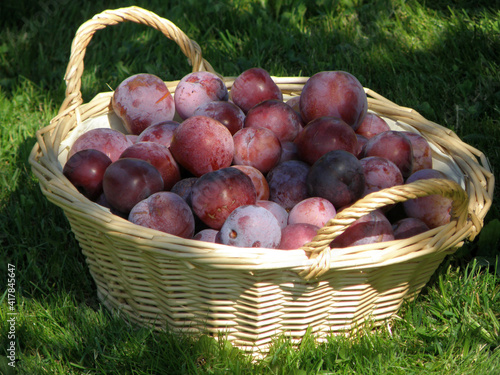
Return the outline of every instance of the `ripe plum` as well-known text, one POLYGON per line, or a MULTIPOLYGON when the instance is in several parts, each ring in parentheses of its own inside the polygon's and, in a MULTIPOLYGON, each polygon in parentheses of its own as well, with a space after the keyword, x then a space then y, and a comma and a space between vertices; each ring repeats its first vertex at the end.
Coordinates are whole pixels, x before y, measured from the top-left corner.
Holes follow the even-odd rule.
POLYGON ((172 121, 167 121, 161 122, 157 124, 152 125, 145 129, 138 137, 136 142, 155 142, 160 144, 168 148, 170 145, 175 129, 179 126, 179 122, 171 120, 172 121))
POLYGON ((287 100, 286 101, 285 103, 288 105, 300 116, 300 95, 296 95, 298 96, 294 96, 287 100))
POLYGON ((220 229, 222 225, 232 211, 236 208, 242 205, 256 204, 256 192, 253 184, 250 178, 244 173, 238 169, 230 167, 207 173, 198 178, 192 188, 191 198, 193 211, 206 225, 213 229, 220 229))
POLYGON ((400 170, 393 162, 385 158, 377 156, 372 156, 360 159, 360 163, 361 163, 365 177, 365 184, 364 195, 390 187, 403 184, 404 180, 400 170))
POLYGON ((211 228, 207 228, 207 229, 200 230, 199 232, 194 235, 193 239, 201 241, 215 243, 217 235, 220 231, 212 229, 211 228))
POLYGON ((360 162, 353 154, 343 150, 336 150, 328 152, 324 155, 313 164, 307 177, 306 185, 309 196, 325 198, 331 202, 337 210, 352 203, 360 198, 364 192, 365 184, 365 178, 362 166, 360 162))
POLYGON ((305 223, 314 225, 318 227, 323 227, 331 219, 336 215, 336 210, 332 203, 326 199, 318 197, 310 197, 296 204, 289 213, 288 224, 305 223))
POLYGON ((170 190, 170 191, 179 195, 180 196, 191 206, 191 198, 192 188, 194 184, 197 180, 199 178, 195 177, 187 177, 189 178, 184 178, 178 181, 170 190))
POLYGON ((410 132, 404 131, 403 133, 410 141, 412 145, 413 155, 413 173, 419 170, 424 169, 432 169, 432 151, 430 145, 426 139, 421 135, 417 133, 410 132))
POLYGON ((220 77, 213 73, 205 71, 197 71, 185 75, 179 82, 175 90, 174 98, 176 111, 183 120, 192 116, 195 110, 200 106, 213 101, 228 101, 228 89, 220 77))
POLYGON ((158 143, 152 142, 138 142, 127 148, 121 155, 120 158, 135 158, 144 160, 152 164, 156 168, 157 168, 161 175, 164 183, 164 190, 169 190, 181 179, 179 167, 168 149, 164 146, 158 143))
POLYGON ((293 208, 294 205, 308 197, 306 181, 309 171, 311 167, 307 163, 297 160, 290 160, 279 164, 268 173, 266 177, 269 185, 270 193, 270 200, 279 204, 288 211, 293 208))
POLYGON ((193 114, 194 116, 201 115, 212 118, 220 122, 234 135, 236 132, 244 127, 245 115, 243 111, 238 106, 231 102, 227 101, 213 101, 202 105, 195 110, 193 114))
POLYGON ((348 72, 340 71, 324 71, 315 74, 308 79, 303 88, 300 97, 300 109, 304 122, 307 123, 319 117, 328 116, 339 117, 355 130, 356 130, 363 120, 367 112, 368 105, 367 98, 363 87, 356 77, 348 72))
POLYGON ((281 232, 281 242, 279 248, 283 250, 288 250, 299 249, 305 244, 312 241, 312 239, 316 236, 317 232, 320 228, 314 225, 305 223, 296 223, 294 224, 290 224, 283 228, 281 232))
POLYGON ((222 244, 241 247, 277 248, 280 244, 281 238, 281 229, 277 219, 271 212, 264 208, 254 204, 252 205, 244 205, 237 208, 229 215, 220 230, 220 241, 222 244))
POLYGON ((85 149, 73 154, 67 161, 63 169, 63 173, 70 182, 76 187, 78 191, 89 199, 94 201, 97 200, 103 191, 102 184, 103 177, 106 169, 112 162, 110 158, 100 151, 93 149, 85 149))
POLYGON ((182 122, 174 132, 173 138, 170 146, 170 150, 176 161, 194 175, 198 177, 206 173, 230 166, 234 155, 234 143, 230 131, 218 121, 205 116, 192 116, 182 122))
POLYGON ((356 133, 365 137, 369 139, 378 134, 382 132, 391 130, 389 126, 385 120, 379 116, 371 112, 368 112, 358 128, 356 129, 356 133))
POLYGON ((248 165, 254 167, 264 174, 277 165, 281 157, 281 144, 277 136, 270 130, 265 128, 256 127, 252 128, 243 128, 233 135, 234 151, 233 164, 248 165))
POLYGON ((254 67, 243 72, 235 79, 230 92, 230 98, 236 105, 242 109, 245 114, 254 106, 265 100, 272 99, 283 100, 283 96, 281 91, 277 85, 272 79, 267 71, 261 68, 254 67))
POLYGON ((86 149, 95 149, 102 152, 110 158, 113 162, 119 159, 122 152, 134 143, 125 136, 125 135, 117 130, 109 128, 98 128, 87 131, 78 137, 73 144, 68 154, 68 159, 77 152, 86 149))
POLYGON ((195 223, 194 216, 189 206, 181 197, 176 194, 171 192, 163 191, 154 194, 136 204, 129 213, 128 220, 138 225, 154 229, 177 236, 185 238, 190 238, 194 235, 195 223))
POLYGON ((251 166, 243 165, 233 165, 230 167, 236 168, 243 172, 251 179, 254 186, 256 190, 257 196, 257 200, 267 200, 269 197, 269 187, 266 179, 264 175, 257 169, 251 166))
POLYGON ((364 148, 363 157, 376 156, 383 157, 393 162, 401 171, 403 178, 407 178, 412 173, 413 167, 413 152, 410 140, 405 136, 403 132, 390 130, 378 134, 369 139, 364 148))
MULTIPOLYGON (((409 200, 403 202, 404 209, 408 217, 418 218, 424 222, 430 229, 449 223, 451 219, 452 200, 437 194, 409 200)), ((448 177, 441 171, 433 169, 422 169, 412 174, 406 181, 407 184, 414 181, 435 178, 448 179, 448 177)))
POLYGON ((393 231, 395 239, 405 239, 424 232, 430 229, 422 220, 415 218, 404 218, 399 220, 393 224, 393 231))
POLYGON ((268 200, 257 200, 256 204, 259 206, 264 208, 268 210, 276 217, 281 228, 283 228, 287 225, 289 213, 282 206, 275 202, 268 200))
POLYGON ((163 180, 160 173, 153 165, 146 161, 140 159, 130 158, 124 158, 116 161, 109 165, 104 174, 103 179, 103 189, 106 199, 112 207, 121 212, 128 213, 137 203, 155 193, 163 190, 164 186, 163 180))
POLYGON ((297 147, 298 157, 302 160, 312 165, 322 156, 328 152, 334 150, 343 150, 355 154, 357 150, 357 138, 353 129, 342 120, 336 117, 320 117, 311 121, 307 125, 295 140, 297 147))
POLYGON ((356 220, 341 234, 332 241, 330 245, 333 248, 342 248, 352 246, 375 243, 394 240, 394 236, 391 224, 384 214, 379 210, 375 210, 366 215, 363 216, 356 220))
POLYGON ((175 104, 172 96, 165 83, 158 77, 151 74, 141 73, 129 77, 122 81, 115 90, 112 97, 112 107, 117 116, 121 118, 128 133, 138 135, 149 126, 162 121, 173 120, 175 113, 175 104))
POLYGON ((273 131, 281 142, 293 141, 297 136, 303 125, 300 116, 288 105, 282 101, 274 99, 270 100, 266 100, 256 105, 249 110, 246 116, 244 123, 244 127, 263 127, 273 131))

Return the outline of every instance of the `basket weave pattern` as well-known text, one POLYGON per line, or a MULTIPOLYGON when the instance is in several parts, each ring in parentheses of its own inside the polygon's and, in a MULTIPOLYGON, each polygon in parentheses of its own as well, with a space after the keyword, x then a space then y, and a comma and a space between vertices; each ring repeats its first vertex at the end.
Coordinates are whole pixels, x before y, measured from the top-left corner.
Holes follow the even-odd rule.
MULTIPOLYGON (((452 253, 467 239, 472 240, 481 230, 484 217, 491 205, 494 181, 487 159, 481 152, 464 143, 450 130, 429 121, 410 108, 401 107, 367 88, 369 109, 407 130, 421 133, 437 151, 449 157, 443 162, 452 164, 461 171, 463 184, 448 180, 425 180, 372 193, 340 213, 320 230, 312 242, 297 250, 243 249, 181 238, 132 224, 82 196, 64 176, 59 158, 61 144, 77 126, 90 119, 110 114, 112 92, 101 93, 84 105, 80 90, 86 48, 95 32, 105 27, 128 21, 139 23, 155 28, 177 43, 190 62, 194 71, 205 70, 215 72, 209 63, 202 58, 200 47, 169 21, 141 8, 132 7, 105 11, 83 24, 76 33, 65 78, 67 86, 66 97, 57 115, 50 124, 37 133, 37 142, 30 156, 30 163, 46 198, 63 210, 80 245, 96 284, 99 298, 109 309, 125 313, 132 321, 178 332, 226 332, 229 340, 236 346, 253 353, 264 352, 276 334, 285 334, 298 341, 309 327, 319 340, 329 334, 350 332, 369 321, 379 325, 395 314, 404 300, 413 299, 421 290, 446 255, 452 253), (448 224, 408 239, 341 249, 330 250, 329 243, 359 217, 379 208, 410 199, 439 193, 454 200, 453 220, 448 224)), ((299 94, 308 77, 273 77, 286 98, 299 94)), ((229 90, 235 78, 223 77, 229 90)), ((177 85, 176 81, 166 83, 172 93, 177 85)))

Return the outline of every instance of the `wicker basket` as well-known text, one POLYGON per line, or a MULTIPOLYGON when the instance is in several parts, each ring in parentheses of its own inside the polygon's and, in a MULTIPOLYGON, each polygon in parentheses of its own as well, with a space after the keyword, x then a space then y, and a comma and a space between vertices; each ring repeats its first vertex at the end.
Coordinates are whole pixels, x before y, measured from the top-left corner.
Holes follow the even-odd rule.
MULTIPOLYGON (((298 343, 308 327, 320 341, 330 334, 348 333, 368 322, 381 324, 395 314, 404 300, 415 298, 446 255, 454 252, 467 239, 472 240, 482 228, 483 220, 492 202, 494 179, 486 158, 481 152, 464 143, 451 131, 427 120, 411 109, 402 107, 367 89, 369 109, 385 118, 393 129, 400 129, 421 133, 433 147, 433 168, 442 170, 454 180, 424 180, 370 194, 339 214, 320 230, 314 240, 300 249, 290 251, 237 248, 181 238, 135 225, 115 215, 81 195, 61 173, 67 152, 77 135, 93 127, 120 127, 110 107, 112 92, 101 93, 88 103, 83 105, 80 90, 85 50, 96 30, 130 20, 153 27, 177 43, 192 64, 193 71, 215 71, 202 57, 199 46, 169 21, 141 8, 132 7, 105 11, 83 24, 76 33, 65 78, 67 85, 66 97, 58 114, 48 126, 37 132, 37 141, 28 160, 47 200, 62 208, 80 245, 96 284, 100 301, 111 310, 125 313, 132 321, 176 332, 217 334, 224 331, 233 345, 253 354, 264 354, 275 336, 285 334, 298 343), (454 199, 453 219, 450 223, 405 240, 330 250, 329 243, 357 218, 375 209, 414 198, 434 194, 440 194, 454 199)), ((286 98, 300 94, 307 77, 273 77, 286 98)), ((173 94, 177 82, 165 82, 173 94)), ((224 78, 229 90, 234 79, 224 78)))

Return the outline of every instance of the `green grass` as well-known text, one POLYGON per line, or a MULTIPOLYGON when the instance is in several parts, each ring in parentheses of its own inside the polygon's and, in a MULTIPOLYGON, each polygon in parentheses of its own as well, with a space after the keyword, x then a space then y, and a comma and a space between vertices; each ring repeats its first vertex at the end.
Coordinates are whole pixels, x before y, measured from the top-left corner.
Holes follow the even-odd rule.
MULTIPOLYGON (((498 179, 500 127, 499 120, 500 84, 500 4, 489 1, 316 1, 298 0, 266 1, 232 0, 210 1, 97 1, 80 6, 66 0, 32 1, 5 1, 0 4, 0 269, 5 281, 8 262, 16 266, 16 307, 19 314, 16 329, 17 371, 27 374, 165 374, 188 373, 213 374, 411 374, 415 373, 500 374, 500 289, 498 264, 500 237, 499 188, 480 236, 444 261, 417 300, 405 304, 390 325, 371 332, 367 330, 349 339, 334 337, 319 345, 307 334, 297 350, 284 338, 277 338, 269 357, 254 363, 223 340, 218 344, 206 337, 189 338, 138 327, 107 311, 97 300, 96 289, 68 223, 61 211, 44 198, 27 162, 37 130, 47 125, 64 99, 64 75, 74 34, 79 25, 104 9, 132 5, 143 6, 172 21, 201 46, 205 57, 219 73, 231 77, 253 66, 260 66, 277 76, 309 76, 321 70, 341 69, 355 74, 365 86, 402 105, 416 109, 427 118, 454 130, 463 140, 486 153, 498 179)), ((85 101, 117 84, 131 73, 150 72, 169 80, 179 79, 191 70, 179 48, 156 31, 140 25, 124 24, 96 32, 86 54, 82 88, 85 101)), ((8 293, 0 294, 0 372, 10 373, 6 360, 8 344, 8 293)))

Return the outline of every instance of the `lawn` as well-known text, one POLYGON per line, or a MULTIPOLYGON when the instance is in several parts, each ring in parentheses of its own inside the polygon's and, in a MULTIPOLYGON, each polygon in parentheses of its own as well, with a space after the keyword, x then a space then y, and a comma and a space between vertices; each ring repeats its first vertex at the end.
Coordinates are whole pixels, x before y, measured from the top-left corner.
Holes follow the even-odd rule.
MULTIPOLYGON (((260 66, 275 76, 310 76, 322 70, 345 70, 355 75, 361 83, 400 105, 413 108, 425 117, 454 131, 460 138, 487 155, 498 182, 500 127, 500 5, 498 1, 405 1, 401 0, 351 1, 266 0, 102 1, 86 2, 81 6, 67 0, 6 0, 0 6, 0 266, 3 289, 0 295, 0 374, 16 373, 9 363, 10 342, 14 340, 17 373, 24 374, 240 374, 500 374, 500 235, 499 188, 495 189, 494 202, 479 236, 445 259, 417 299, 405 305, 387 325, 372 331, 368 328, 351 337, 330 337, 326 343, 316 344, 312 335, 306 335, 297 349, 284 338, 278 336, 269 355, 256 363, 225 341, 216 342, 207 337, 189 338, 139 327, 106 310, 97 299, 96 288, 64 213, 45 199, 27 161, 36 140, 35 133, 55 116, 64 98, 65 86, 63 78, 75 32, 81 24, 104 9, 135 5, 144 7, 170 20, 200 45, 204 56, 221 75, 234 76, 251 67, 260 66), (9 306, 15 306, 16 322, 11 324, 9 306), (7 290, 15 288, 15 305, 7 290)), ((177 45, 149 27, 129 23, 97 31, 87 50, 81 91, 86 102, 100 92, 111 90, 129 75, 141 72, 156 74, 166 81, 177 80, 192 70, 177 45)))

